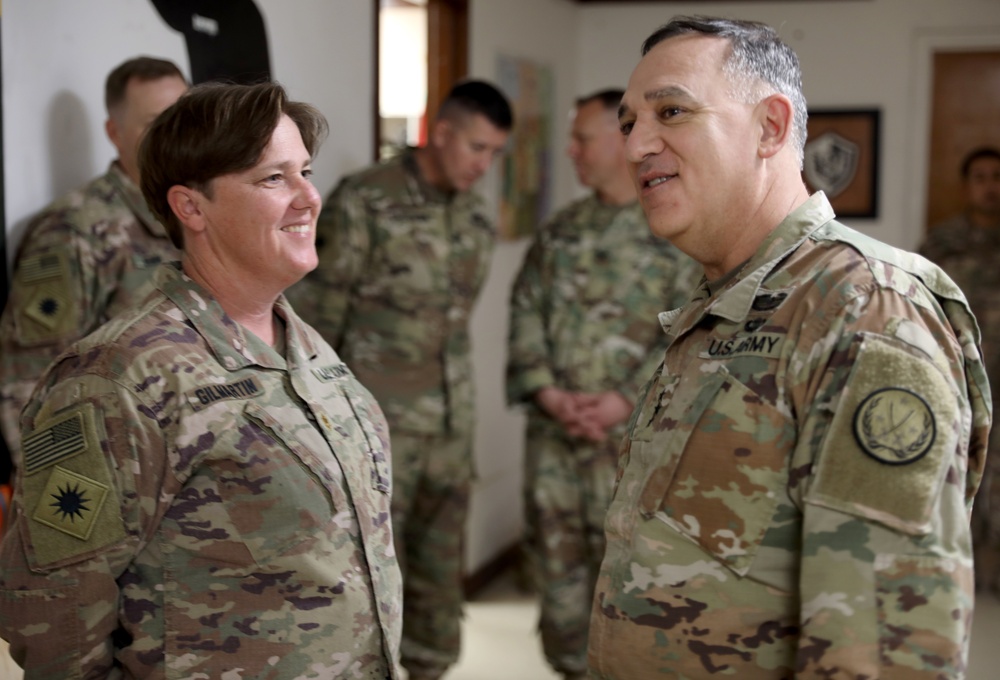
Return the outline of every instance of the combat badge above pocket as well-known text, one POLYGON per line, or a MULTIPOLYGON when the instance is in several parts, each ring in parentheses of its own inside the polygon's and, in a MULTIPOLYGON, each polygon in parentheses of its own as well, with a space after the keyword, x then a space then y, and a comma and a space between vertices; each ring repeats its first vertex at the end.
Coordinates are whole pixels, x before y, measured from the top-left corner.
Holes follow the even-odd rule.
POLYGON ((857 357, 815 463, 815 481, 805 501, 880 523, 909 535, 922 535, 928 531, 931 512, 956 448, 961 427, 959 421, 959 398, 952 384, 930 360, 904 342, 876 335, 861 335, 857 357))
POLYGON ((21 312, 17 319, 19 341, 26 346, 49 343, 64 336, 74 328, 74 298, 71 290, 68 264, 63 256, 55 253, 50 253, 28 257, 19 264, 17 278, 21 290, 19 304, 21 312))

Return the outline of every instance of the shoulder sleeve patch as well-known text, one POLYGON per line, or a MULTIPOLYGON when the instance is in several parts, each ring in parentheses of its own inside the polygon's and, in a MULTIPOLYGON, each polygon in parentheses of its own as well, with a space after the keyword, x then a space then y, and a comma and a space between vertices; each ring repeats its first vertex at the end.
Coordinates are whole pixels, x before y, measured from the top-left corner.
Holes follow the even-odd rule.
POLYGON ((75 317, 74 298, 69 281, 69 269, 64 257, 53 252, 27 258, 19 264, 17 277, 22 288, 21 311, 18 327, 21 342, 28 345, 58 339, 73 330, 75 317))
POLYGON ((888 465, 912 464, 930 451, 936 437, 935 417, 926 400, 919 394, 909 390, 893 387, 876 389, 865 398, 854 412, 854 435, 861 449, 876 460, 888 465))
POLYGON ((931 513, 955 451, 962 428, 960 398, 951 383, 923 352, 892 338, 865 334, 861 339, 857 357, 828 431, 815 460, 815 480, 805 500, 874 521, 911 535, 921 535, 929 530, 931 513))
POLYGON ((86 450, 88 438, 92 441, 96 438, 93 432, 85 432, 84 415, 80 410, 43 428, 24 438, 22 444, 23 465, 25 474, 30 475, 86 450))
POLYGON ((31 560, 37 568, 68 563, 78 558, 119 542, 126 538, 111 464, 102 448, 95 410, 91 404, 85 404, 72 412, 43 423, 25 438, 25 468, 21 481, 21 504, 28 520, 26 524, 31 560))

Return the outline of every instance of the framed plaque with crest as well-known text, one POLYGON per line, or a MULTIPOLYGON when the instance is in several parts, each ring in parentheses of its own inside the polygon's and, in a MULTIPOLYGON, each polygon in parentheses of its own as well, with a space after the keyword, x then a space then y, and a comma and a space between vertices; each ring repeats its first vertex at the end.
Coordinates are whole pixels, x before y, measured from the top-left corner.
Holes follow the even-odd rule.
POLYGON ((807 139, 805 147, 803 176, 810 192, 821 190, 825 192, 839 218, 876 218, 878 214, 878 156, 880 113, 879 109, 837 109, 833 110, 812 110, 808 112, 807 139))

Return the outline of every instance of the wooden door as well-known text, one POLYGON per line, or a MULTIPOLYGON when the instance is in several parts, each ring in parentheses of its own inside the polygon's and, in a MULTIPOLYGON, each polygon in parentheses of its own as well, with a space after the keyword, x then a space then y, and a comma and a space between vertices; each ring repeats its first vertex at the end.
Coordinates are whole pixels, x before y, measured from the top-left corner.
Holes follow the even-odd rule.
POLYGON ((468 32, 469 10, 468 0, 374 0, 374 12, 373 103, 373 160, 379 160, 382 145, 380 117, 379 86, 380 63, 379 32, 380 9, 387 6, 426 5, 427 21, 427 101, 423 121, 423 127, 433 120, 441 103, 453 85, 468 74, 468 32))
POLYGON ((428 14, 428 97, 425 121, 433 121, 439 107, 453 85, 468 74, 468 0, 428 0, 427 6, 428 14))
POLYGON ((940 51, 933 54, 933 68, 931 131, 928 170, 926 226, 931 226, 962 210, 963 206, 960 170, 962 161, 970 151, 983 146, 1000 147, 1000 50, 984 51, 940 51))

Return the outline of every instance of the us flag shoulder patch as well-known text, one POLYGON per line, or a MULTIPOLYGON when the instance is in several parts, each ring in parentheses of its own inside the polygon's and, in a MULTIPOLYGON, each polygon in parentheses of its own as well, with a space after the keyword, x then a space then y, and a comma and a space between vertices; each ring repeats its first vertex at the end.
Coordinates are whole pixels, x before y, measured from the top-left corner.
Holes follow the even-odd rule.
POLYGON ((83 452, 87 449, 87 440, 82 411, 77 411, 24 438, 22 444, 25 475, 31 475, 83 452))
POLYGON ((62 277, 66 269, 60 256, 56 254, 46 253, 27 258, 20 263, 17 274, 18 278, 25 283, 33 283, 52 278, 62 277))

